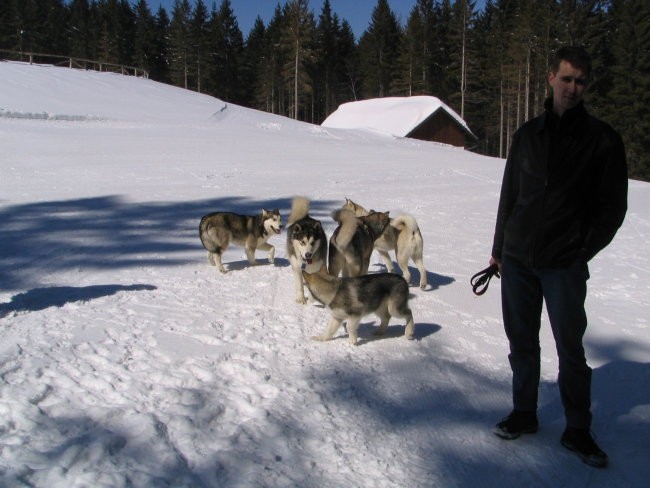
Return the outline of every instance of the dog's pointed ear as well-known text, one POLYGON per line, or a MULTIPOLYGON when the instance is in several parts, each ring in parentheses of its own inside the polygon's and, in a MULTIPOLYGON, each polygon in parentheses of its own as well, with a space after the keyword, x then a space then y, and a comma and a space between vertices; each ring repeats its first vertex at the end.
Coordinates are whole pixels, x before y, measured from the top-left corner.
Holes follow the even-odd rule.
POLYGON ((323 263, 321 266, 321 267, 318 272, 318 273, 323 274, 329 274, 327 268, 325 264, 323 263))
POLYGON ((302 229, 301 224, 297 223, 294 223, 293 226, 293 232, 300 232, 302 229))

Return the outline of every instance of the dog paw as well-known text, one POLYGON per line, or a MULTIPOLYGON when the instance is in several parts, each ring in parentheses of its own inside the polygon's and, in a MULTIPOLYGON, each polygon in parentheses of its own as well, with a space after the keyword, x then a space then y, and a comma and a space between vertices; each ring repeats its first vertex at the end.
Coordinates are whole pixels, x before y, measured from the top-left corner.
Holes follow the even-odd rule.
POLYGON ((306 304, 308 300, 307 299, 306 297, 302 296, 303 297, 297 296, 295 301, 299 304, 306 304))
POLYGON ((315 341, 324 342, 329 340, 329 338, 325 336, 312 336, 311 339, 315 341))

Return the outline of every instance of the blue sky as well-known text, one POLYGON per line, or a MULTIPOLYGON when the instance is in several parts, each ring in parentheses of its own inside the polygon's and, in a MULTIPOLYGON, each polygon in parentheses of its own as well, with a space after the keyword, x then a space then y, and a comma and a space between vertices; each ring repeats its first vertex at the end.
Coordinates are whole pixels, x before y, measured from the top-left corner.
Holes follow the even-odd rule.
MULTIPOLYGON (((231 5, 239 24, 239 28, 246 38, 249 33, 257 16, 261 17, 265 24, 269 22, 278 3, 284 4, 287 0, 231 0, 231 5)), ((339 18, 347 20, 350 24, 357 39, 367 29, 373 9, 377 4, 377 0, 330 0, 333 12, 337 13, 339 18)), ((389 0, 389 5, 403 26, 406 21, 410 12, 417 0, 389 0)), ((154 15, 161 4, 171 16, 174 0, 148 0, 154 15)), ((320 14, 324 0, 310 0, 309 5, 316 17, 320 14)), ((203 0, 210 11, 214 2, 219 7, 221 0, 203 0)), ((477 0, 477 7, 482 8, 486 0, 477 0)), ((197 0, 190 0, 190 4, 194 6, 197 0)))

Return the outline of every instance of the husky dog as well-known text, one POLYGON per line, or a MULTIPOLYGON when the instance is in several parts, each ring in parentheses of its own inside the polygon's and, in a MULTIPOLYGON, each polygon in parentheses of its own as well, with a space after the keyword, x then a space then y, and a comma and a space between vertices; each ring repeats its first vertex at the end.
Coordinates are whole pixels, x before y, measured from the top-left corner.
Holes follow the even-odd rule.
POLYGON ((297 303, 303 304, 307 302, 304 292, 301 270, 303 266, 308 273, 314 273, 327 263, 327 237, 323 229, 321 222, 308 216, 310 201, 304 197, 295 197, 292 201, 292 207, 288 222, 287 235, 287 253, 295 277, 295 297, 297 303))
POLYGON ((375 239, 381 236, 390 221, 389 212, 371 212, 364 216, 356 217, 353 212, 347 209, 341 209, 334 212, 332 218, 340 224, 331 236, 329 248, 329 273, 334 276, 338 276, 342 272, 343 277, 361 276, 367 273, 375 239))
POLYGON ((282 225, 281 216, 278 209, 270 211, 263 209, 260 215, 254 216, 249 216, 228 212, 216 212, 203 216, 200 222, 199 233, 202 244, 208 252, 208 261, 213 265, 217 266, 222 273, 226 273, 221 257, 231 241, 245 247, 246 254, 248 261, 251 265, 255 265, 255 252, 257 248, 268 251, 268 259, 270 263, 274 263, 275 247, 266 241, 274 234, 280 234, 282 225))
MULTIPOLYGON (((423 261, 423 239, 416 220, 411 215, 401 215, 392 219, 381 236, 374 243, 374 247, 383 259, 388 272, 393 272, 393 263, 387 251, 395 250, 396 259, 405 279, 410 283, 410 273, 408 267, 409 258, 413 260, 420 273, 420 288, 424 289, 427 285, 427 273, 423 261)), ((347 198, 343 207, 352 211, 358 216, 367 215, 373 211, 368 211, 360 205, 347 198)))
POLYGON ((406 339, 413 339, 414 329, 414 322, 411 310, 408 305, 409 291, 408 284, 403 277, 390 273, 378 273, 348 278, 341 278, 330 275, 323 269, 317 273, 310 274, 303 271, 303 276, 310 291, 315 298, 330 309, 331 317, 325 333, 311 338, 322 342, 332 339, 342 322, 346 321, 350 344, 357 345, 357 332, 360 321, 364 316, 375 313, 380 319, 380 326, 374 335, 381 335, 385 333, 391 316, 406 318, 405 335, 406 339))

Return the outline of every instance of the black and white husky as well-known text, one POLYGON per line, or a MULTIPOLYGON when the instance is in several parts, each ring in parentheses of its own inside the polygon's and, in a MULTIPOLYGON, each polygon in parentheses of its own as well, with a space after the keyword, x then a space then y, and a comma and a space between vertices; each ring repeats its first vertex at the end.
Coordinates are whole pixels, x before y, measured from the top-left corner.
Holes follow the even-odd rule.
POLYGON ((255 265, 255 253, 256 249, 268 251, 268 259, 270 263, 274 263, 275 247, 266 241, 274 234, 280 234, 282 226, 281 216, 279 210, 262 210, 261 214, 254 216, 242 215, 230 212, 214 212, 202 217, 199 227, 199 233, 202 244, 208 252, 208 261, 213 265, 217 266, 222 273, 227 273, 222 263, 222 255, 231 242, 244 247, 248 261, 251 265, 255 265))
MULTIPOLYGON (((427 287, 427 272, 423 260, 423 239, 418 225, 414 217, 407 215, 401 215, 390 220, 390 225, 386 227, 382 234, 374 243, 374 247, 383 259, 388 272, 394 272, 393 264, 388 252, 394 250, 397 262, 407 282, 410 282, 410 272, 408 266, 409 259, 413 260, 420 273, 419 287, 423 289, 427 287)), ((352 211, 358 216, 363 216, 372 213, 360 205, 347 198, 343 207, 352 211)))
POLYGON ((385 333, 391 316, 406 318, 405 335, 406 339, 413 339, 414 329, 414 322, 412 312, 408 305, 409 293, 408 284, 403 277, 392 273, 376 273, 350 278, 341 278, 329 275, 324 268, 317 273, 310 274, 303 271, 303 276, 308 287, 314 298, 324 304, 331 312, 331 318, 324 334, 311 338, 320 341, 326 341, 332 339, 342 322, 345 321, 350 343, 356 346, 358 335, 358 327, 361 319, 365 316, 371 314, 376 314, 381 319, 380 326, 374 335, 381 335, 385 333))
POLYGON ((321 222, 309 216, 310 201, 304 197, 295 197, 292 201, 292 209, 288 220, 287 237, 287 254, 294 274, 295 288, 295 301, 302 304, 307 302, 303 286, 303 278, 301 272, 303 268, 309 273, 317 272, 327 261, 327 237, 323 229, 321 222))

